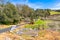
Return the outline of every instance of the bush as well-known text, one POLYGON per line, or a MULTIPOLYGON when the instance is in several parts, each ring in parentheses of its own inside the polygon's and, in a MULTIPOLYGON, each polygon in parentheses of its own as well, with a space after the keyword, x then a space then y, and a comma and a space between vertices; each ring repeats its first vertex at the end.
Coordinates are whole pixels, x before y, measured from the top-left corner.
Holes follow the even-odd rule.
POLYGON ((38 18, 38 20, 33 23, 35 24, 28 24, 24 27, 27 28, 29 28, 36 29, 34 28, 39 29, 45 29, 49 27, 47 25, 46 27, 46 22, 42 20, 39 20, 38 18))
POLYGON ((46 21, 45 20, 41 20, 39 19, 34 23, 37 24, 40 29, 45 29, 49 27, 47 26, 46 25, 46 21))

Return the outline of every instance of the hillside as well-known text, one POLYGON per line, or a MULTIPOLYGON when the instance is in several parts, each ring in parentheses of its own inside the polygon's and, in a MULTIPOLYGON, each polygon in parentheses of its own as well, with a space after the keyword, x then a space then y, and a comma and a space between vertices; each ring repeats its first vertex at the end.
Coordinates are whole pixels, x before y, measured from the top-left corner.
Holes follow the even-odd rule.
POLYGON ((50 15, 59 14, 60 14, 60 12, 54 11, 50 11, 50 15))

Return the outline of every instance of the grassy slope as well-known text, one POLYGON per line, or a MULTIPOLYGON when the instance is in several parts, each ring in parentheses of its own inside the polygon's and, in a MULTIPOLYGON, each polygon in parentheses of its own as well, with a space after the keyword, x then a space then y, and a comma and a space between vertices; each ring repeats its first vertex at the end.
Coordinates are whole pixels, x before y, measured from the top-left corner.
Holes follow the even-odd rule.
POLYGON ((50 13, 52 14, 49 15, 60 14, 60 12, 51 11, 50 13))

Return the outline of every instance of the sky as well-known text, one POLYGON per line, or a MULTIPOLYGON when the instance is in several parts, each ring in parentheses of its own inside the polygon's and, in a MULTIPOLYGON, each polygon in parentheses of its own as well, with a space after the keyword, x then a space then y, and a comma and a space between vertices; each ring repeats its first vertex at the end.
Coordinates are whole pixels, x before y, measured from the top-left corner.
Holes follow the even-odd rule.
POLYGON ((60 9, 60 0, 12 0, 10 1, 14 4, 23 4, 27 5, 32 8, 36 9, 40 8, 38 9, 60 9))

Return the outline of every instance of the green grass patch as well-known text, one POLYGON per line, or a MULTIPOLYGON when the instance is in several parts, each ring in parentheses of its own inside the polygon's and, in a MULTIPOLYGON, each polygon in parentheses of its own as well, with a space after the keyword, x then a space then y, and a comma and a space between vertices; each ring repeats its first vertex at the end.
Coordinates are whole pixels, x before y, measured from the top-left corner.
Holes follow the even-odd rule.
POLYGON ((38 20, 33 23, 35 24, 29 24, 25 25, 25 28, 29 28, 36 29, 34 28, 39 29, 45 28, 43 29, 48 28, 46 25, 46 21, 38 19, 38 20))
POLYGON ((50 14, 50 15, 59 14, 60 14, 60 12, 51 11, 50 14))

